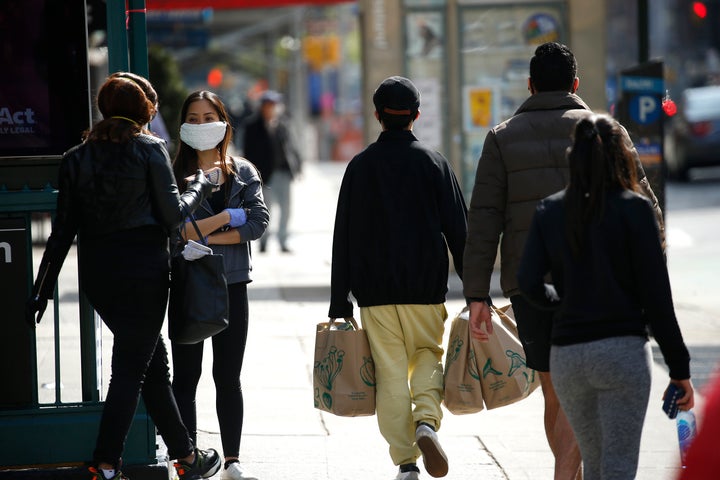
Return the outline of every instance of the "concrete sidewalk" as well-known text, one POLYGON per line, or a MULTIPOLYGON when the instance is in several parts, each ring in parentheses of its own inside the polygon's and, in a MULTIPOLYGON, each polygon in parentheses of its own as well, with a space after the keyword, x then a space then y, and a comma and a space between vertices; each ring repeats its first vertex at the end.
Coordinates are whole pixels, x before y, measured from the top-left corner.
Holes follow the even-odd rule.
MULTIPOLYGON (((323 162, 307 164, 304 177, 295 184, 290 246, 295 253, 283 254, 273 236, 269 241, 267 253, 254 252, 253 282, 248 287, 250 302, 250 329, 242 377, 245 405, 245 418, 241 449, 241 462, 262 480, 373 480, 394 479, 397 469, 390 460, 385 441, 379 434, 375 417, 342 418, 313 408, 312 371, 315 325, 328 319, 331 251, 337 193, 346 164, 323 162)), ((543 430, 543 398, 538 388, 529 398, 513 405, 461 417, 446 412, 439 435, 450 462, 449 480, 476 478, 487 480, 553 479, 553 460, 543 430)), ((642 440, 638 480, 675 480, 678 471, 679 453, 675 424, 661 412, 661 398, 668 379, 664 366, 654 363, 651 395, 642 440)), ((63 267, 59 283, 62 348, 77 353, 77 260, 73 248, 63 267)), ((203 374, 198 392, 199 447, 221 449, 212 378, 211 342, 206 342, 203 374)), ((47 318, 38 330, 40 401, 53 401, 52 327, 47 318)), ((689 305, 679 313, 686 342, 704 344, 719 338, 716 324, 707 320, 707 315, 689 305)), ((77 355, 63 356, 63 401, 80 401, 79 383, 73 379, 81 369, 77 355)), ((447 307, 450 316, 457 314, 463 305, 461 281, 455 276, 450 277, 447 307)), ((104 389, 109 375, 112 335, 103 327, 102 344, 102 370, 104 389)), ((498 305, 507 302, 500 292, 496 277, 491 294, 498 305)), ((43 250, 36 247, 35 267, 43 250)), ((698 394, 696 412, 701 412, 702 401, 698 394)), ((432 478, 423 471, 422 479, 432 478)), ((55 476, 41 478, 72 478, 55 476)))
MULTIPOLYGON (((253 283, 249 284, 250 308, 250 328, 242 379, 245 403, 245 418, 241 450, 241 462, 262 480, 296 479, 301 480, 389 480, 395 477, 397 469, 391 462, 385 442, 378 431, 375 417, 342 418, 313 409, 312 368, 315 324, 326 320, 328 311, 332 233, 338 189, 345 165, 334 163, 310 163, 302 179, 295 184, 290 246, 295 253, 283 255, 272 237, 266 254, 254 253, 253 283)), ((539 389, 528 398, 511 406, 458 417, 447 411, 439 435, 450 462, 449 480, 471 478, 525 480, 553 479, 553 460, 543 430, 543 399, 539 389)), ((652 389, 642 442, 638 480, 673 480, 678 472, 679 455, 675 424, 661 412, 661 398, 668 378, 663 366, 654 363, 652 389)), ((219 430, 215 413, 210 351, 206 350, 204 371, 198 395, 199 447, 220 449, 219 430)), ((451 316, 459 312, 463 304, 459 279, 452 277, 447 310, 451 316)), ((498 292, 493 292, 497 304, 506 302, 498 292)), ((432 478, 423 471, 420 478, 432 478)))

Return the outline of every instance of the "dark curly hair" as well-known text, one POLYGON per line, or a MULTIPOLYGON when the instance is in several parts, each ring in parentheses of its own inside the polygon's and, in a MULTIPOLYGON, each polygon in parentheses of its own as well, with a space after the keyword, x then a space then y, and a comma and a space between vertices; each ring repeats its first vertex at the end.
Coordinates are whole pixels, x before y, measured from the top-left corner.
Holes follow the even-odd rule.
POLYGON ((575 56, 567 46, 556 42, 548 42, 537 47, 534 54, 530 62, 530 79, 535 90, 539 92, 554 91, 571 91, 577 74, 577 64, 575 56))

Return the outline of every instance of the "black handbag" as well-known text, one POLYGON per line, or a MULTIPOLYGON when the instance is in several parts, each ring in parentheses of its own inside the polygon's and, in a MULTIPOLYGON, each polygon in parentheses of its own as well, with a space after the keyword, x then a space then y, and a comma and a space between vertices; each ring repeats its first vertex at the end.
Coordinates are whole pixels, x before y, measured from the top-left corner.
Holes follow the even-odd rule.
MULTIPOLYGON (((229 313, 227 282, 224 269, 223 255, 209 254, 194 260, 186 260, 181 253, 184 242, 177 242, 171 257, 171 277, 168 316, 168 332, 171 341, 180 344, 193 344, 201 342, 227 328, 229 313)), ((191 214, 190 219, 202 244, 208 246, 191 214)))

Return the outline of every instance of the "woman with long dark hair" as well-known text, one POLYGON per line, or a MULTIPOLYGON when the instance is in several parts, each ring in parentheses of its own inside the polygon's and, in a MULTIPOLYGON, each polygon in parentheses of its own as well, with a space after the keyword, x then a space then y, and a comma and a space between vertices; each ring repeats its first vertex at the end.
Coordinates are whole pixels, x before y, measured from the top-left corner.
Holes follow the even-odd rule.
MULTIPOLYGON (((268 225, 269 215, 263 197, 261 180, 256 167, 244 158, 230 156, 227 151, 233 137, 229 116, 223 103, 217 95, 208 91, 196 91, 187 97, 181 111, 180 146, 173 166, 178 179, 184 178, 200 169, 220 186, 194 213, 198 227, 215 253, 222 254, 227 278, 229 299, 229 327, 212 337, 213 374, 216 390, 216 404, 225 464, 221 479, 226 480, 257 480, 238 462, 244 412, 240 378, 247 338, 249 317, 248 310, 247 284, 251 281, 251 241, 261 237, 268 225)), ((197 437, 196 392, 201 375, 204 342, 189 345, 172 342, 173 370, 173 388, 182 417, 194 441, 197 437)), ((184 228, 180 231, 185 239, 198 239, 194 228, 184 228)))
POLYGON ((578 440, 583 462, 583 479, 588 480, 630 480, 636 477, 641 435, 648 403, 651 383, 651 358, 647 327, 652 330, 669 370, 670 381, 685 391, 677 403, 682 411, 692 409, 694 402, 689 367, 689 355, 675 316, 669 280, 657 220, 650 201, 640 193, 631 142, 624 128, 608 115, 595 115, 578 122, 569 152, 570 182, 566 189, 540 201, 536 209, 518 274, 521 292, 539 308, 554 309, 551 339, 550 369, 553 373, 552 382, 578 440), (548 272, 552 278, 552 285, 544 283, 548 272))
POLYGON ((91 472, 96 480, 122 480, 121 459, 127 435, 141 394, 151 417, 168 448, 169 457, 176 459, 179 479, 198 479, 213 476, 221 466, 217 451, 196 449, 182 421, 171 389, 167 351, 160 333, 164 321, 169 289, 169 266, 168 237, 183 221, 182 202, 193 212, 214 187, 200 171, 194 174, 181 196, 178 190, 164 141, 150 134, 146 127, 156 112, 157 95, 148 80, 133 74, 116 74, 108 78, 98 91, 97 106, 104 118, 88 131, 83 142, 64 154, 60 167, 56 216, 27 309, 27 321, 34 326, 40 319, 53 294, 61 266, 76 235, 82 240, 78 251, 81 286, 90 303, 113 334, 112 371, 99 429, 91 472))

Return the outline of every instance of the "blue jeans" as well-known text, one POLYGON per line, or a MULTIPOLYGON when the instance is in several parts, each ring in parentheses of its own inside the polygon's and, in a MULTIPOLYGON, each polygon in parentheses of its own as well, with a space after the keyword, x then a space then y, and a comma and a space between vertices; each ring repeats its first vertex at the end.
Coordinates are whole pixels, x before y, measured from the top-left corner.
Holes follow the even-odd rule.
MULTIPOLYGON (((291 188, 292 178, 290 172, 282 170, 275 170, 268 184, 263 189, 263 193, 267 207, 271 214, 271 226, 275 217, 272 213, 271 208, 279 208, 280 212, 276 225, 276 229, 277 235, 281 248, 287 248, 287 241, 289 233, 288 229, 291 213, 291 188)), ((265 246, 270 234, 269 227, 260 240, 261 246, 265 246)))

